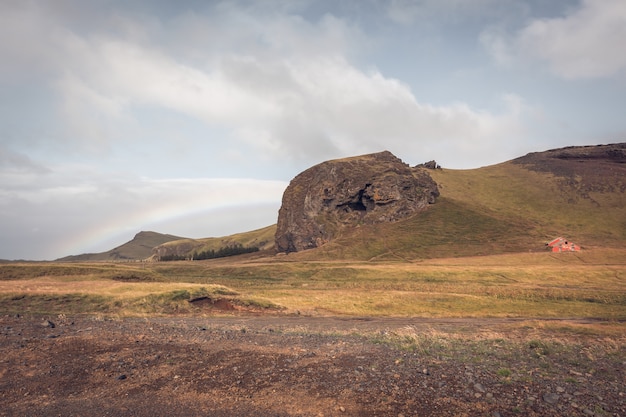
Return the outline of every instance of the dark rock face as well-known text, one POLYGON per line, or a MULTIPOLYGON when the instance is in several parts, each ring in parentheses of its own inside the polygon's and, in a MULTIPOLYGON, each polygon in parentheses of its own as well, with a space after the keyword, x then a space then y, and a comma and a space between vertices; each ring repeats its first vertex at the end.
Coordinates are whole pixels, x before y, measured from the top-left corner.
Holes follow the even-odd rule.
POLYGON ((438 165, 435 160, 433 160, 417 165, 416 167, 431 169, 441 169, 441 166, 438 165))
POLYGON ((574 193, 577 197, 570 198, 568 203, 573 204, 577 202, 579 198, 590 200, 599 205, 600 203, 592 198, 592 193, 626 193, 626 143, 614 143, 616 144, 585 146, 574 146, 540 152, 530 153, 524 156, 512 160, 513 163, 523 165, 530 170, 550 173, 559 178, 559 186, 564 190, 574 193))
POLYGON ((434 203, 439 193, 436 183, 432 179, 423 169, 411 168, 388 151, 378 153, 343 159, 324 162, 306 170, 295 177, 285 191, 279 213, 275 238, 276 249, 281 252, 293 252, 318 247, 338 236, 342 229, 359 225, 396 221, 410 216, 425 209, 428 205, 434 203))

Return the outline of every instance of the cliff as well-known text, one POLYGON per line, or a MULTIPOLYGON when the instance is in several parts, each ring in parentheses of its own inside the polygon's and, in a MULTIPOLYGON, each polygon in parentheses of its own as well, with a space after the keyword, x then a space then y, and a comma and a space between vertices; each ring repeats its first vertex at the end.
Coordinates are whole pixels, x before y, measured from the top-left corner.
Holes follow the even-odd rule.
POLYGON ((364 224, 371 224, 383 222, 394 222, 411 216, 426 209, 428 205, 434 203, 439 191, 426 169, 410 167, 388 151, 378 153, 324 162, 308 169, 298 175, 291 181, 284 194, 279 212, 275 240, 276 249, 280 252, 293 252, 318 247, 340 235, 342 230, 364 224))

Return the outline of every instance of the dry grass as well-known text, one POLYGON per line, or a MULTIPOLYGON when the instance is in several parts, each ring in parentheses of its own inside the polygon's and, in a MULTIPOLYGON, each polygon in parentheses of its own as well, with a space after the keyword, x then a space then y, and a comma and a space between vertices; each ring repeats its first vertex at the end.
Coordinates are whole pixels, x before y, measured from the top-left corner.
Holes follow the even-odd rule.
MULTIPOLYGON (((243 296, 236 291, 219 284, 204 284, 194 283, 141 281, 137 282, 123 282, 129 278, 135 280, 137 275, 128 273, 128 267, 123 265, 120 270, 109 279, 102 278, 101 274, 85 273, 85 267, 76 264, 66 265, 60 270, 49 266, 48 271, 58 272, 62 270, 65 275, 39 276, 28 279, 29 264, 21 264, 20 279, 0 280, 0 312, 5 313, 59 314, 74 313, 99 314, 104 313, 117 316, 158 315, 167 314, 202 314, 204 309, 191 303, 192 299, 203 297, 214 300, 227 300, 234 303, 248 306, 269 307, 274 306, 270 301, 243 296)), ((34 272, 41 271, 42 264, 34 264, 34 272)))
POLYGON ((315 315, 451 317, 593 317, 611 320, 626 320, 626 251, 616 249, 607 251, 585 251, 578 254, 523 253, 480 257, 433 259, 420 262, 295 262, 284 257, 250 260, 239 262, 231 260, 137 264, 52 264, 40 263, 6 264, 0 266, 0 311, 17 311, 21 303, 38 298, 41 306, 62 314, 65 308, 89 312, 89 306, 75 307, 81 303, 92 304, 95 312, 112 311, 128 314, 159 311, 159 303, 165 305, 161 313, 175 311, 193 313, 186 300, 178 300, 176 295, 204 291, 208 293, 225 292, 244 302, 266 306, 279 305, 287 311, 315 315), (42 297, 49 297, 44 304, 42 297))
MULTIPOLYGON (((565 235, 584 244, 601 244, 608 241, 616 241, 623 242, 626 237, 624 226, 626 215, 626 195, 622 192, 603 192, 597 185, 595 190, 587 192, 577 189, 575 180, 557 176, 550 173, 529 170, 520 165, 507 162, 500 164, 473 170, 434 170, 431 175, 440 186, 442 195, 456 202, 463 202, 481 212, 486 210, 505 217, 524 219, 532 227, 526 233, 534 233, 547 239, 557 235, 565 235)), ((615 179, 617 187, 619 179, 615 179)))
POLYGON ((0 281, 0 293, 41 294, 62 294, 77 293, 91 295, 97 295, 122 299, 132 299, 149 295, 184 290, 193 292, 203 288, 211 292, 222 290, 226 290, 224 286, 216 285, 208 287, 206 285, 157 282, 158 283, 133 283, 94 279, 65 281, 55 277, 47 277, 34 279, 15 281, 0 281))
POLYGON ((173 241, 164 244, 163 246, 173 248, 179 246, 192 248, 187 251, 187 255, 191 255, 195 252, 200 252, 213 250, 216 251, 224 247, 235 244, 239 244, 245 247, 257 247, 261 250, 273 248, 274 242, 274 236, 276 229, 276 225, 272 225, 264 228, 223 237, 214 237, 198 239, 185 239, 173 241))

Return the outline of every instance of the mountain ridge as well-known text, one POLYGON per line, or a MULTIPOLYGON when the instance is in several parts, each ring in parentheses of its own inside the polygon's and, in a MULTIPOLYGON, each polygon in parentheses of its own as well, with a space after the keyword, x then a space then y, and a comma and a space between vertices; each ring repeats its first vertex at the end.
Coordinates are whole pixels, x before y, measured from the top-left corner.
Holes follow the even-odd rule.
POLYGON ((72 255, 57 259, 56 261, 124 261, 139 260, 147 258, 151 255, 154 247, 167 242, 183 239, 182 237, 169 234, 163 234, 151 231, 139 231, 131 240, 108 251, 97 253, 86 253, 78 255, 72 255))
MULTIPOLYGON (((423 213, 398 222, 359 226, 342 230, 334 240, 314 249, 289 254, 290 259, 341 259, 346 258, 367 260, 390 259, 413 260, 437 257, 464 256, 545 250, 544 243, 562 234, 584 247, 626 246, 626 142, 605 145, 573 146, 532 153, 501 163, 475 169, 463 170, 418 168, 426 170, 439 187, 440 197, 423 213)), ((239 243, 245 246, 259 244, 267 256, 274 253, 267 237, 277 228, 275 224, 262 229, 219 238, 169 240, 154 247, 144 259, 154 255, 156 247, 165 248, 172 253, 192 255, 196 251, 239 243)), ((94 258, 74 259, 71 260, 99 260, 94 258)))

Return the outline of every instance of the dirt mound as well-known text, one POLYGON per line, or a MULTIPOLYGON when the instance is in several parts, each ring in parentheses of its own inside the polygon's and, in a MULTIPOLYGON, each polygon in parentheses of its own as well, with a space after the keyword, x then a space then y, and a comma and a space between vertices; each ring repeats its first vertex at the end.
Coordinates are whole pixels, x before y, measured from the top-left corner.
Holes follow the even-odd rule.
POLYGON ((222 298, 215 299, 205 296, 193 298, 188 301, 196 306, 208 307, 214 309, 224 311, 233 311, 238 308, 229 300, 222 298))

